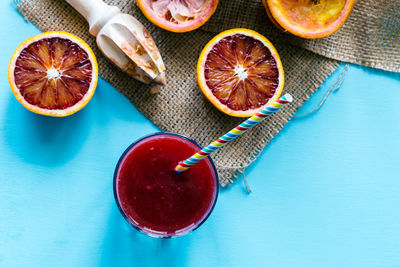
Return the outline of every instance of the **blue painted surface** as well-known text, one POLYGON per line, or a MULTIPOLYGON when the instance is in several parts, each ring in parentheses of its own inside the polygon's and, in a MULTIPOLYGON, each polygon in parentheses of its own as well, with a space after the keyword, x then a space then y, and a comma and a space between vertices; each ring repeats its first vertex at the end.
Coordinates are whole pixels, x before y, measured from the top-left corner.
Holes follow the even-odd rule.
MULTIPOLYGON (((167 240, 152 239, 136 232, 125 223, 114 202, 112 191, 112 176, 115 164, 126 147, 136 139, 157 129, 132 106, 122 95, 101 79, 92 101, 80 112, 67 118, 56 119, 39 116, 24 109, 14 98, 8 85, 6 71, 9 59, 19 43, 39 32, 34 26, 24 21, 9 1, 0 1, 0 70, 0 197, 0 266, 344 266, 400 266, 400 137, 400 76, 386 72, 351 66, 340 91, 331 95, 322 109, 315 114, 306 118, 291 121, 269 145, 262 155, 247 171, 247 178, 253 190, 253 194, 247 195, 241 180, 221 192, 216 208, 207 222, 195 232, 179 239, 167 240)), ((317 105, 334 79, 335 75, 310 100, 300 112, 308 111, 317 105)))

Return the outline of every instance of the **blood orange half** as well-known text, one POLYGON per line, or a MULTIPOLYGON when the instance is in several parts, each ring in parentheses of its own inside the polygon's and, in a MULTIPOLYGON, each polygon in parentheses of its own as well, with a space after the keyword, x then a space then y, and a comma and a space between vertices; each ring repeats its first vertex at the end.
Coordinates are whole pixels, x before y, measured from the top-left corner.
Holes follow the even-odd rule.
POLYGON ((231 116, 240 117, 248 117, 253 115, 277 99, 281 94, 284 84, 284 73, 280 58, 274 46, 263 36, 251 30, 245 29, 233 29, 221 33, 212 39, 205 47, 200 56, 197 67, 197 75, 199 87, 210 102, 223 112, 231 116))
POLYGON ((215 11, 218 5, 219 0, 137 0, 137 4, 147 18, 156 25, 166 30, 174 32, 186 32, 194 30, 205 24, 215 11))
POLYGON ((12 57, 9 65, 8 74, 9 81, 12 91, 19 102, 30 111, 43 115, 59 117, 71 115, 85 106, 91 98, 96 88, 98 73, 97 61, 90 47, 81 39, 71 34, 64 32, 46 32, 31 38, 25 41, 17 48, 12 57))
POLYGON ((354 6, 355 0, 262 0, 268 16, 273 23, 279 28, 287 31, 299 37, 312 39, 325 37, 331 35, 341 28, 350 14, 354 6))

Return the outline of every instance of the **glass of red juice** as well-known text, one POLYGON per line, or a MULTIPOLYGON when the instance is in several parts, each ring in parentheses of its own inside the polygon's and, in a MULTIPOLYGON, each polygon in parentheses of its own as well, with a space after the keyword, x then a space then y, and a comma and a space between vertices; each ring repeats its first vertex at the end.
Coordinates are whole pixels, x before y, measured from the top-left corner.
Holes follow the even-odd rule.
POLYGON ((114 194, 117 205, 122 215, 134 228, 150 236, 163 238, 175 237, 187 234, 199 227, 209 216, 215 205, 218 193, 218 175, 211 158, 206 158, 182 173, 175 173, 174 169, 179 162, 191 156, 202 148, 194 141, 181 135, 170 133, 158 133, 144 137, 128 147, 120 158, 115 170, 114 179, 114 194))

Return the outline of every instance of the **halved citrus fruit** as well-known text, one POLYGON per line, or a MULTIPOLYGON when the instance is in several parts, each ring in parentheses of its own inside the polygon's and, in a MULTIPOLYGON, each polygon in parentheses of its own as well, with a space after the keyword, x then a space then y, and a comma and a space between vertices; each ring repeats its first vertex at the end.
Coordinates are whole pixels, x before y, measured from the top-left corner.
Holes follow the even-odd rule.
POLYGON ((217 8, 219 0, 137 0, 137 4, 147 18, 156 25, 166 30, 174 32, 187 32, 198 28, 204 24, 210 18, 217 8))
POLYGON ((265 37, 254 31, 246 29, 233 29, 221 33, 212 39, 205 47, 200 56, 197 67, 197 77, 199 86, 204 95, 221 111, 231 116, 240 117, 248 117, 253 115, 277 99, 281 94, 284 84, 284 73, 281 61, 275 48, 265 37))
POLYGON ((36 113, 49 116, 61 117, 70 115, 76 112, 85 106, 91 98, 96 88, 98 76, 98 68, 96 58, 89 46, 81 39, 69 33, 63 32, 46 32, 28 39, 18 46, 11 59, 8 70, 8 75, 10 86, 15 96, 20 103, 29 110, 36 113))
POLYGON ((312 39, 325 37, 331 35, 341 28, 350 14, 354 6, 355 0, 263 0, 263 1, 267 14, 270 19, 278 28, 283 29, 299 37, 312 39))

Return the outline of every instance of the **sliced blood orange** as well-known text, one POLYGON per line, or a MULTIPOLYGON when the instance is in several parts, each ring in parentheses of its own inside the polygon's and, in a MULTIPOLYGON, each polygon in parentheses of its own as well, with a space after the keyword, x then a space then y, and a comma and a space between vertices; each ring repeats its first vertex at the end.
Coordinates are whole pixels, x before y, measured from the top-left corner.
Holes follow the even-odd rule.
POLYGON ((75 113, 86 105, 91 98, 96 88, 98 73, 97 61, 90 47, 81 39, 71 34, 64 32, 46 32, 31 38, 25 41, 17 48, 12 57, 9 65, 8 74, 9 81, 12 91, 19 102, 30 111, 43 115, 60 117, 69 115, 75 113))
POLYGON ((205 47, 200 56, 197 67, 197 75, 199 86, 203 93, 208 99, 212 103, 220 110, 229 115, 237 117, 247 117, 253 115, 275 100, 280 96, 284 83, 284 74, 280 58, 274 46, 263 36, 251 30, 245 29, 233 29, 221 33, 212 39, 205 47))
POLYGON ((217 8, 219 0, 137 0, 137 4, 147 18, 156 25, 166 30, 174 32, 187 32, 198 28, 204 24, 210 18, 217 8))
POLYGON ((268 16, 273 23, 279 28, 283 29, 297 36, 310 39, 326 37, 340 29, 347 19, 353 8, 355 0, 262 0, 268 16))

